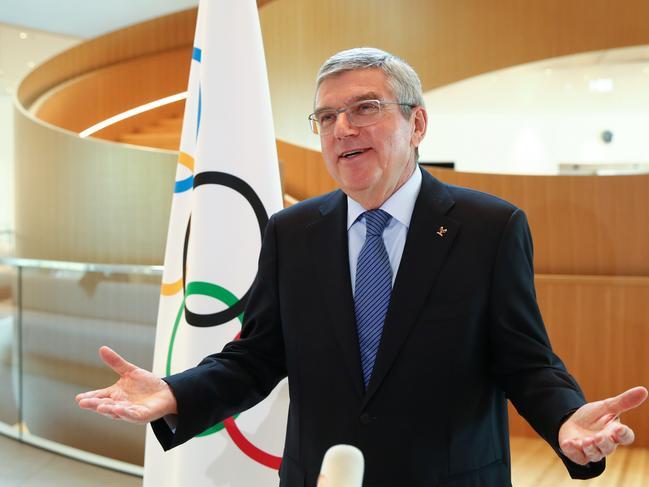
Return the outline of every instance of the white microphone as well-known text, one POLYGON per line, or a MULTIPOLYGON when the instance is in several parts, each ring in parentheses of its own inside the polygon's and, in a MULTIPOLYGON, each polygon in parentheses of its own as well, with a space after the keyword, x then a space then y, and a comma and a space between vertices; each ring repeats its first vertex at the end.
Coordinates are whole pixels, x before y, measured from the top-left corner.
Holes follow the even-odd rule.
POLYGON ((339 444, 329 448, 325 454, 323 460, 317 486, 320 487, 362 487, 362 483, 364 470, 364 458, 362 452, 357 448, 351 445, 339 444))

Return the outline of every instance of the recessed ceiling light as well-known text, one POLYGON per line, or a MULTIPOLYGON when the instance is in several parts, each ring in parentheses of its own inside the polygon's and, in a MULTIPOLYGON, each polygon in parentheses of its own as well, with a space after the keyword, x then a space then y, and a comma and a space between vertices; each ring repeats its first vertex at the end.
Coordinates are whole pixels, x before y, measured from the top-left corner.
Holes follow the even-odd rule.
POLYGON ((19 34, 19 38, 22 39, 27 39, 28 35, 26 32, 20 32, 19 34))
POLYGON ((35 62, 33 61, 29 61, 28 60, 27 65, 29 68, 33 68, 35 66, 35 62))

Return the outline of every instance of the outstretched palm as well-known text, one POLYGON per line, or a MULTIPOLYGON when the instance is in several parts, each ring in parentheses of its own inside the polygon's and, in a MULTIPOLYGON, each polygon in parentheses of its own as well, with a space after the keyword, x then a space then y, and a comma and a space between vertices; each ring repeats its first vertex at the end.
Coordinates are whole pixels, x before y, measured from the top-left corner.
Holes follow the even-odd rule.
POLYGON ((81 408, 88 409, 113 418, 138 423, 146 423, 158 419, 163 416, 176 413, 176 401, 168 385, 157 376, 128 362, 111 349, 107 347, 102 347, 99 352, 102 360, 120 376, 119 380, 113 385, 107 388, 83 393, 76 396, 76 400, 81 408))
POLYGON ((634 433, 630 428, 619 421, 620 414, 638 406, 647 398, 647 390, 643 387, 634 387, 615 397, 586 404, 576 411, 561 427, 559 433, 559 443, 564 454, 574 462, 583 465, 589 462, 597 462, 614 451, 618 445, 628 445, 634 441, 634 433))

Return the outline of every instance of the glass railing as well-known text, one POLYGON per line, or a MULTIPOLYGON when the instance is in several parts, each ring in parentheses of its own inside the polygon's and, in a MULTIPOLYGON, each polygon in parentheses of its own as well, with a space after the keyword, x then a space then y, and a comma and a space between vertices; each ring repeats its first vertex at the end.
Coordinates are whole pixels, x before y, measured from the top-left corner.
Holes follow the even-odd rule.
POLYGON ((136 364, 150 369, 152 365, 156 320, 162 272, 162 267, 74 263, 0 257, 0 432, 16 439, 86 461, 141 476, 144 454, 145 427, 110 420, 78 408, 74 399, 77 393, 106 386, 114 382, 116 375, 101 362, 96 351, 102 345, 111 346, 136 364))

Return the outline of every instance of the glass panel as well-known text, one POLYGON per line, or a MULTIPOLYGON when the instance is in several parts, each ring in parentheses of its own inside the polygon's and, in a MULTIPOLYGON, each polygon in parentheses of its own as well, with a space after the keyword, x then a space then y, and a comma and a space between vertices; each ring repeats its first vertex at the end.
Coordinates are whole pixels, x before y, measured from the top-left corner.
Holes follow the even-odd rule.
MULTIPOLYGON (((18 355, 19 350, 16 306, 17 300, 17 269, 10 266, 0 265, 0 425, 4 427, 0 431, 11 432, 9 428, 17 426, 19 419, 19 378, 18 355)), ((14 432, 18 434, 18 428, 14 432)))
POLYGON ((30 434, 90 452, 137 465, 143 465, 145 427, 110 420, 78 408, 74 400, 76 394, 83 391, 105 387, 113 383, 117 376, 102 363, 97 354, 97 349, 102 345, 108 345, 122 354, 130 361, 148 369, 152 366, 155 327, 161 279, 161 275, 141 275, 124 272, 95 271, 37 268, 22 268, 22 307, 23 391, 23 418, 26 436, 30 434))

